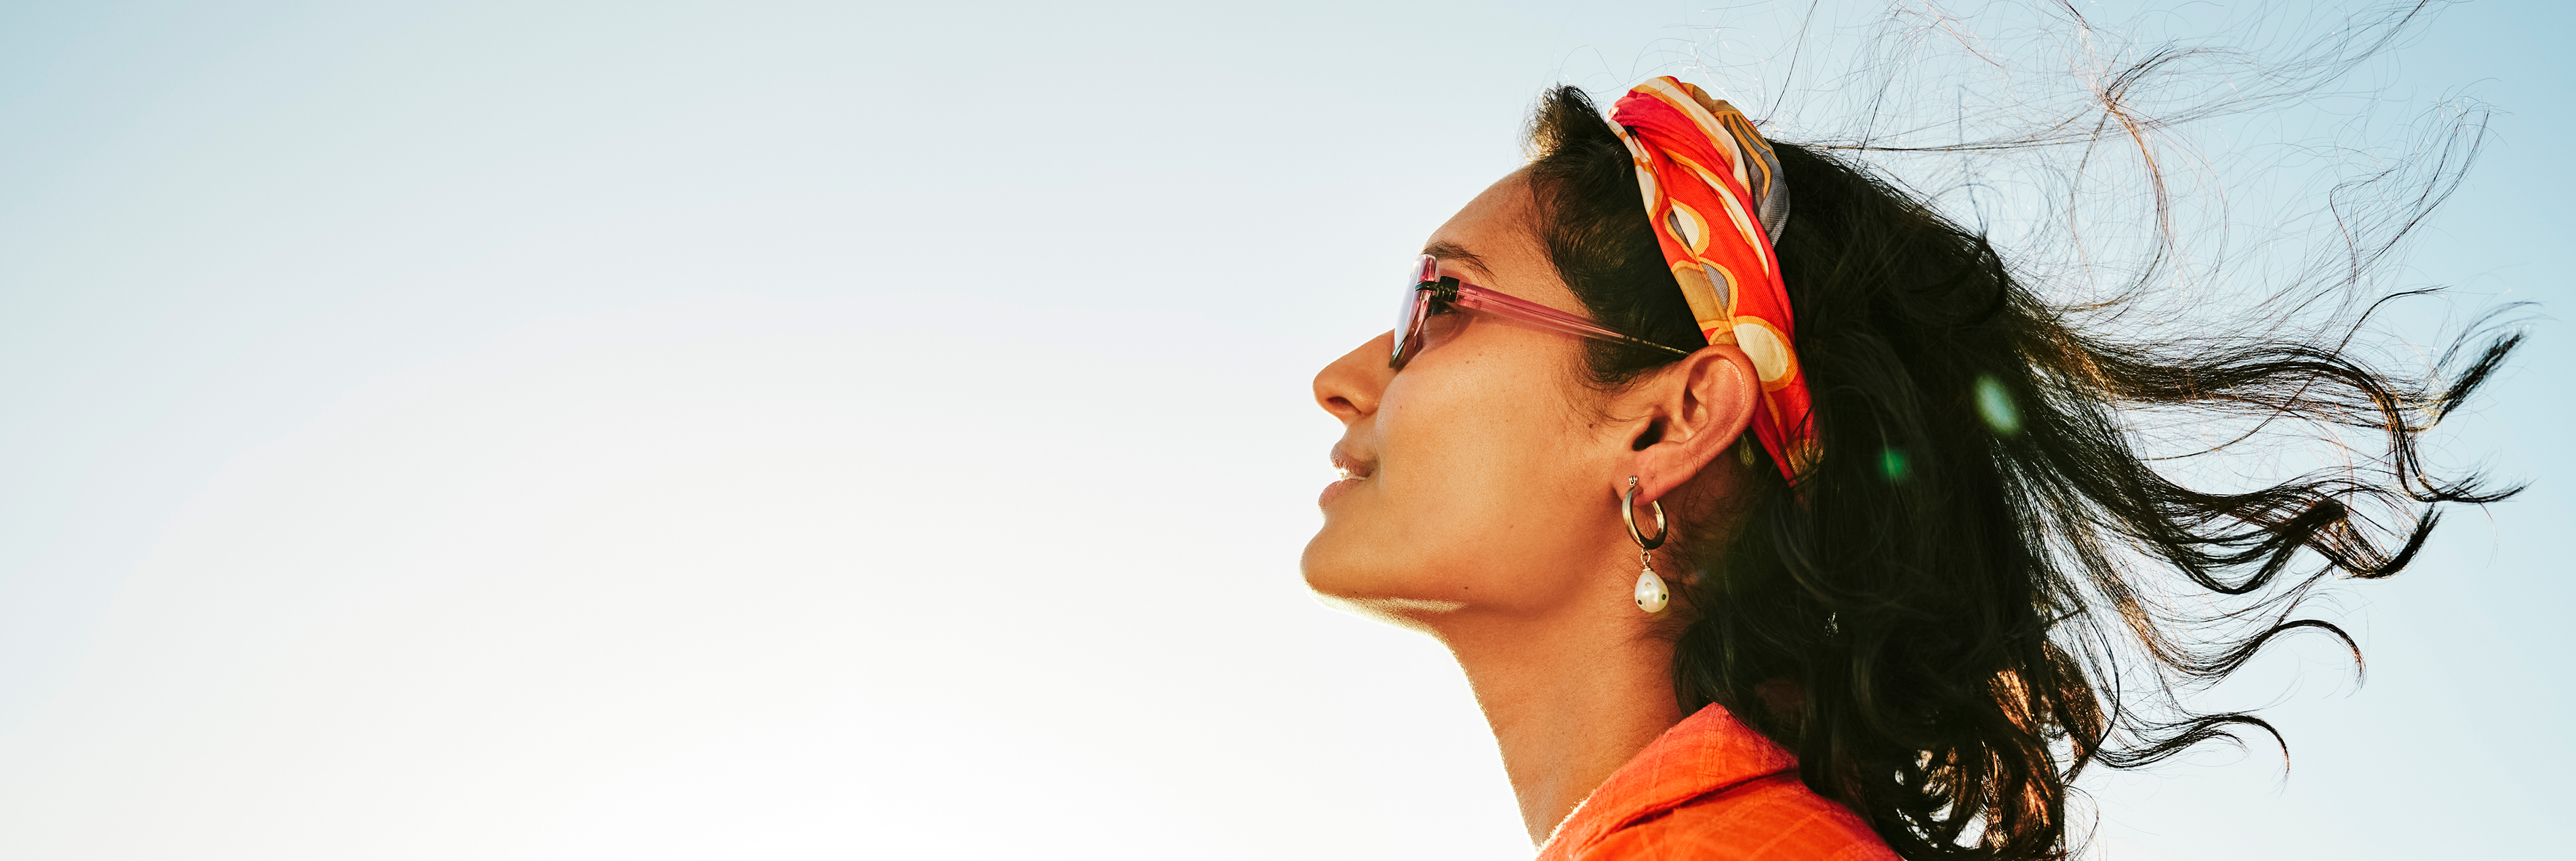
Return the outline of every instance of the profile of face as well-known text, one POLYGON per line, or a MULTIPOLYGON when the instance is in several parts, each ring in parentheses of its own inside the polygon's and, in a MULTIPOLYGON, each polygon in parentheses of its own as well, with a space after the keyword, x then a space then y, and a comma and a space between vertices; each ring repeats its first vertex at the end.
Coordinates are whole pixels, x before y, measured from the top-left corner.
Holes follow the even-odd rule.
MULTIPOLYGON (((1320 500, 1325 524, 1305 549, 1301 568, 1314 592, 1388 621, 1426 627, 1463 616, 1539 617, 1568 611, 1639 614, 1631 599, 1640 559, 1620 516, 1620 496, 1635 475, 1642 527, 1653 530, 1646 504, 1686 487, 1694 500, 1723 498, 1738 480, 1732 468, 1705 469, 1744 431, 1759 392, 1749 359, 1731 344, 1706 347, 1627 386, 1604 392, 1585 373, 1586 341, 1507 316, 1453 309, 1428 318, 1419 347, 1397 371, 1387 360, 1395 333, 1383 334, 1325 366, 1314 382, 1314 399, 1346 428, 1331 457, 1347 477, 1328 486, 1320 500)), ((1539 232, 1532 183, 1518 171, 1485 190, 1432 235, 1425 252, 1440 258, 1440 274, 1574 314, 1590 316, 1554 268, 1539 232)))

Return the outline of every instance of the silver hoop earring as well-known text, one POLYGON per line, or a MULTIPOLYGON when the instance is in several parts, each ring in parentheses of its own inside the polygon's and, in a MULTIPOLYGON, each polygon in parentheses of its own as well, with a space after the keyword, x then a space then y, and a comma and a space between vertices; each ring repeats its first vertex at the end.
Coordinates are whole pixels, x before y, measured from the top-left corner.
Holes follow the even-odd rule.
POLYGON ((1649 505, 1654 515, 1657 534, 1650 539, 1639 530, 1634 517, 1633 500, 1638 488, 1638 477, 1630 476, 1621 500, 1623 521, 1630 536, 1640 549, 1642 571, 1635 584, 1634 599, 1639 609, 1650 614, 1659 612, 1668 606, 1670 596, 1666 585, 1651 567, 1651 551, 1663 545, 1670 532, 1659 501, 1650 501, 1649 505))

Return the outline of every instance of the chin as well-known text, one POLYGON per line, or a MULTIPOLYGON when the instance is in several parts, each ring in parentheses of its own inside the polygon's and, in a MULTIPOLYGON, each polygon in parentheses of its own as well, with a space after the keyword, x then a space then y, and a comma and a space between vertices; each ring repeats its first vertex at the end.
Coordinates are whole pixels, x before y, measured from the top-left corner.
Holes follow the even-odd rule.
POLYGON ((1428 620, 1463 609, 1464 602, 1417 597, 1419 584, 1410 582, 1419 572, 1382 570, 1385 555, 1353 551, 1344 541, 1337 541, 1329 524, 1307 546, 1301 558, 1301 571, 1308 588, 1325 604, 1359 616, 1415 630, 1427 630, 1428 620))
POLYGON ((1328 523, 1305 547, 1300 560, 1300 572, 1307 586, 1319 596, 1328 599, 1347 599, 1355 596, 1350 560, 1342 558, 1348 554, 1337 552, 1332 526, 1328 523))

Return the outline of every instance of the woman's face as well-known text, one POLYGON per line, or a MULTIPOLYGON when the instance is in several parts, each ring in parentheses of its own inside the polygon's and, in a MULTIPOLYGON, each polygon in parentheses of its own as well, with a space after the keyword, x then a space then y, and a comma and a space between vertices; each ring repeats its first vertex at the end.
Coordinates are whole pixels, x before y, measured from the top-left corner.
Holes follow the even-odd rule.
MULTIPOLYGON (((1302 557, 1305 579, 1316 592, 1400 621, 1465 610, 1529 615, 1580 604, 1623 606, 1636 561, 1618 519, 1618 496, 1637 423, 1609 418, 1602 395, 1582 381, 1583 340, 1469 310, 1432 317, 1422 346, 1399 372, 1387 367, 1391 333, 1361 345, 1324 368, 1313 383, 1317 402, 1346 426, 1331 456, 1351 476, 1328 487, 1319 502, 1326 521, 1302 557)), ((1441 258, 1441 273, 1571 313, 1585 311, 1556 273, 1535 233, 1530 185, 1516 172, 1485 191, 1434 233, 1426 251, 1441 258)))

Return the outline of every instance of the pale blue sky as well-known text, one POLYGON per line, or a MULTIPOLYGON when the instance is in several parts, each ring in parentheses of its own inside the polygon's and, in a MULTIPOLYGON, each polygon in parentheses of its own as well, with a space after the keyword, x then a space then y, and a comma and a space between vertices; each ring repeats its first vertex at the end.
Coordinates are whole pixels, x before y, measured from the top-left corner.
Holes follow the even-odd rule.
MULTIPOLYGON (((0 856, 37 858, 879 857, 943 843, 961 857, 1513 858, 1528 851, 1490 740, 1452 664, 1427 640, 1321 609, 1295 577, 1336 426, 1306 398, 1313 369, 1384 327, 1389 274, 1437 222, 1520 159, 1516 134, 1533 95, 1560 80, 1605 92, 1691 62, 1779 51, 1752 24, 1782 7, 1710 8, 1670 2, 1190 4, 464 3, 129 3, 0 5, 0 765, 0 856)), ((2297 767, 2217 751, 2153 773, 2095 778, 2108 858, 2523 857, 2554 851, 2576 749, 2566 738, 2569 482, 2566 234, 2575 124, 2563 4, 2473 1, 2449 8, 2382 73, 2416 104, 2464 91, 2501 107, 2484 163, 2416 247, 2403 281, 2460 285, 2458 309, 2525 299, 2545 304, 2520 362, 2440 438, 2437 455, 2536 482, 2513 504, 2456 512, 2413 571, 2342 592, 2340 615, 2366 639, 2372 674, 2357 690, 2327 650, 2293 645, 2219 696, 2277 706, 2297 767)))

